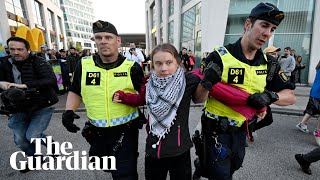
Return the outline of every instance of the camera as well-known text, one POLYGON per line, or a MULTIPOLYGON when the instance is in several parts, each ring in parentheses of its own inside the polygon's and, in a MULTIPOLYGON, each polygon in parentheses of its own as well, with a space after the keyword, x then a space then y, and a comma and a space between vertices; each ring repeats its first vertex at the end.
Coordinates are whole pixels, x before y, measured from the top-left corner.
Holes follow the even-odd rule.
POLYGON ((130 54, 131 52, 137 50, 134 48, 130 48, 129 50, 130 54))

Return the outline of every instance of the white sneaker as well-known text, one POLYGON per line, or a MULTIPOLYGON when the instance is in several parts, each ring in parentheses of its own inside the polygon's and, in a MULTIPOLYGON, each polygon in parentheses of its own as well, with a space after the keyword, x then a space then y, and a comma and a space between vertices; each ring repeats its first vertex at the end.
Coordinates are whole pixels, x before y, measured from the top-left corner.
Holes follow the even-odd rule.
POLYGON ((307 129, 307 125, 305 125, 300 122, 300 123, 295 126, 301 130, 301 131, 305 133, 309 133, 309 130, 307 129))

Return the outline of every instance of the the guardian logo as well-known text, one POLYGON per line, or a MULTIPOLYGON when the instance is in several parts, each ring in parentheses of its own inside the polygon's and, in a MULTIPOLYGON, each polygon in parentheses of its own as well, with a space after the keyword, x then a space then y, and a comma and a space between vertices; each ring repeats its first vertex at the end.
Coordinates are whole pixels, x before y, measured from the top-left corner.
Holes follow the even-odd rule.
POLYGON ((92 156, 88 157, 86 151, 82 151, 80 156, 80 151, 72 151, 73 148, 71 142, 63 142, 60 146, 59 142, 52 142, 52 138, 53 137, 49 136, 45 138, 32 138, 30 143, 35 142, 35 156, 26 157, 25 152, 20 151, 13 153, 10 157, 10 164, 13 169, 18 170, 25 170, 27 167, 31 170, 85 170, 116 170, 116 158, 113 156, 104 156, 100 158, 96 156, 92 156), (41 151, 41 141, 47 144, 47 153, 42 155, 41 151), (22 160, 17 162, 17 157, 20 153, 26 160, 22 160), (53 154, 53 147, 55 148, 53 154), (81 164, 79 163, 81 158, 81 164))

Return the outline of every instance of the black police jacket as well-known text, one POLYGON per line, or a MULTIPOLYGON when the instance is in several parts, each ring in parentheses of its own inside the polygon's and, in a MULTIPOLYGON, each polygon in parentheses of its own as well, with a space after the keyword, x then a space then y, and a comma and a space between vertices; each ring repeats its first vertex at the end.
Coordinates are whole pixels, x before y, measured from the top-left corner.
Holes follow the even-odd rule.
POLYGON ((268 67, 267 84, 266 89, 270 91, 278 92, 284 89, 289 89, 294 90, 295 88, 295 84, 291 81, 289 77, 286 76, 283 70, 281 70, 281 68, 278 62, 274 57, 267 55, 268 61, 268 67))

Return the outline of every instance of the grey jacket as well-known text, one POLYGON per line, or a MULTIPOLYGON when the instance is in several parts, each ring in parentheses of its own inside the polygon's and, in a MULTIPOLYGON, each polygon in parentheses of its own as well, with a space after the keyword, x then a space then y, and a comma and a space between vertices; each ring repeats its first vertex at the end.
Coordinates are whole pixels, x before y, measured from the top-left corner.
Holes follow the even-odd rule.
POLYGON ((290 77, 291 76, 291 72, 295 69, 295 60, 293 56, 288 55, 287 57, 283 56, 282 55, 279 59, 279 65, 280 65, 282 70, 284 71, 286 75, 290 77))

